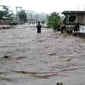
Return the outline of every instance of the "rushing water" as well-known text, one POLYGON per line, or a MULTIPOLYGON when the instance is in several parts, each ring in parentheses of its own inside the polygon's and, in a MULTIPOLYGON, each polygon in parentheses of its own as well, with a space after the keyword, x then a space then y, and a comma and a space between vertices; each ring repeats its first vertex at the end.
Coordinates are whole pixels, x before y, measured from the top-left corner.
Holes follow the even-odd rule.
POLYGON ((42 28, 42 32, 41 34, 37 34, 36 32, 36 28, 35 27, 31 27, 27 25, 20 25, 15 28, 11 29, 0 30, 0 85, 56 85, 57 81, 58 83, 59 81, 64 83, 64 85, 85 85, 85 63, 85 40, 66 34, 62 34, 53 32, 53 30, 44 28, 42 28))

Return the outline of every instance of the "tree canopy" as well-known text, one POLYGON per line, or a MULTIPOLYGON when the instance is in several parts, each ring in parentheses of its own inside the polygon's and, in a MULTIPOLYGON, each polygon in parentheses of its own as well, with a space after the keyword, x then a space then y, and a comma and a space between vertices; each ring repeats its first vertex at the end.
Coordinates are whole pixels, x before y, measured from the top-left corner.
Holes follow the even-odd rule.
POLYGON ((18 14, 20 21, 24 22, 24 24, 27 20, 27 15, 24 10, 20 10, 22 11, 18 12, 18 14))
POLYGON ((0 5, 2 6, 2 10, 0 10, 0 19, 6 18, 10 18, 13 13, 12 10, 10 10, 8 6, 0 5))
POLYGON ((43 24, 45 24, 45 20, 44 20, 40 22, 43 24))
POLYGON ((4 13, 3 11, 0 11, 0 19, 3 19, 4 13))
POLYGON ((61 18, 60 17, 59 13, 54 12, 52 13, 51 14, 47 16, 47 25, 53 28, 53 29, 57 29, 59 27, 61 18))

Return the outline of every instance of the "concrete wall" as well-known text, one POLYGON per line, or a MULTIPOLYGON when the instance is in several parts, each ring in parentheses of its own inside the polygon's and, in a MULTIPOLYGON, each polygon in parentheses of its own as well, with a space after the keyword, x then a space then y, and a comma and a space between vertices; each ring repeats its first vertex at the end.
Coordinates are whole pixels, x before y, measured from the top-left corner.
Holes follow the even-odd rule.
POLYGON ((85 15, 77 15, 77 22, 79 23, 83 23, 84 24, 85 23, 84 16, 85 15))
POLYGON ((83 15, 71 14, 67 15, 69 14, 65 15, 67 17, 66 21, 67 25, 69 23, 80 23, 85 24, 85 15, 83 15), (76 18, 74 22, 69 22, 69 17, 71 16, 76 16, 76 18))
POLYGON ((6 20, 0 20, 0 25, 8 25, 8 21, 6 20))

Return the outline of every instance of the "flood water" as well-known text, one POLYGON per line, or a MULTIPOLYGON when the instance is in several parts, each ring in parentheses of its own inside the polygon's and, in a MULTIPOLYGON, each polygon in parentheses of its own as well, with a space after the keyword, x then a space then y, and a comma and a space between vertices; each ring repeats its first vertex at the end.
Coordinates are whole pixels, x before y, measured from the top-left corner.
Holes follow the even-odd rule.
POLYGON ((5 29, 0 30, 0 85, 56 85, 57 82, 63 82, 64 85, 85 85, 85 39, 79 38, 80 37, 75 37, 71 35, 66 34, 62 34, 58 32, 54 32, 52 29, 42 28, 42 32, 41 34, 37 34, 36 29, 37 28, 26 25, 19 25, 14 28, 10 29, 5 29))

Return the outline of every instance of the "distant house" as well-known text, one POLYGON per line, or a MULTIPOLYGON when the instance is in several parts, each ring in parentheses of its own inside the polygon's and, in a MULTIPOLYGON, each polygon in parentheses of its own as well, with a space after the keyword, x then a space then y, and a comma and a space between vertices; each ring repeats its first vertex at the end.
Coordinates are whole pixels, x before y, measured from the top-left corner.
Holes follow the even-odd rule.
POLYGON ((69 25, 73 24, 72 25, 76 23, 85 24, 85 11, 64 11, 61 13, 65 15, 65 23, 67 24, 71 24, 69 25))
POLYGON ((10 23, 8 22, 14 19, 11 18, 4 18, 0 20, 0 25, 8 25, 10 23))

